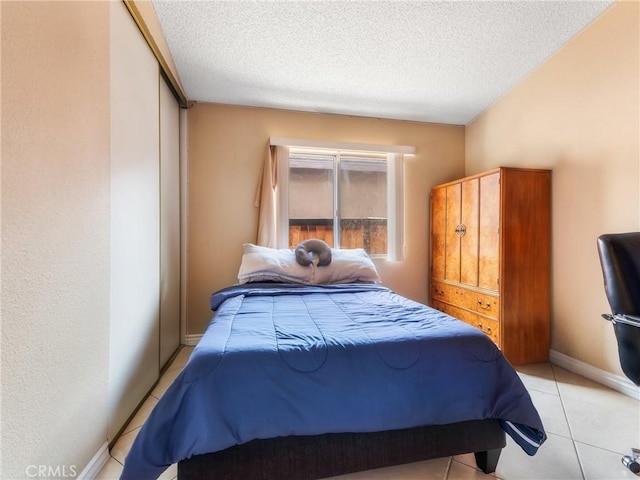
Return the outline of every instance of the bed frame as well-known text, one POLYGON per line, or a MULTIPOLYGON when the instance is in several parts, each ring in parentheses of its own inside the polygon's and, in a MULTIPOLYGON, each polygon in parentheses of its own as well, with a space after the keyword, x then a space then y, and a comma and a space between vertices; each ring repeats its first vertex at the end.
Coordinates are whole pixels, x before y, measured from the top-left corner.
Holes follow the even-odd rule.
POLYGON ((469 421, 445 425, 427 426, 408 429, 367 433, 345 433, 311 436, 283 437, 253 441, 217 452, 192 457, 178 463, 178 480, 315 480, 338 475, 442 457, 474 452, 478 467, 485 473, 494 473, 502 449, 505 445, 505 434, 497 419, 469 421))

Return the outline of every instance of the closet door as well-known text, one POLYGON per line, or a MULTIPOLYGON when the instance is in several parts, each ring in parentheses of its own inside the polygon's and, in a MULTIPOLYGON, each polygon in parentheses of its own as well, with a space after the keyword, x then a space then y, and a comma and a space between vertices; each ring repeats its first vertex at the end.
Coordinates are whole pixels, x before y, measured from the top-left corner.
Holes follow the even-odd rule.
POLYGON ((179 123, 179 107, 173 95, 164 80, 160 77, 160 353, 160 368, 164 366, 180 345, 180 203, 179 123))
POLYGON ((110 45, 111 79, 111 280, 110 303, 109 411, 108 439, 112 440, 159 377, 159 358, 158 354, 159 334, 159 147, 158 64, 126 8, 123 2, 111 2, 110 45))

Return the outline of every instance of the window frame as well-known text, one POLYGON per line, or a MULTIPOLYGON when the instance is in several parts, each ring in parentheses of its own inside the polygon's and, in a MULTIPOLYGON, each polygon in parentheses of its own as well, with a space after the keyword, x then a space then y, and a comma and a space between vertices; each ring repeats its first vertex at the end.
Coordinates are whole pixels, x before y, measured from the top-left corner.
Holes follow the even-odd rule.
MULTIPOLYGON (((343 142, 337 143, 321 141, 288 139, 278 137, 271 138, 269 143, 278 149, 277 159, 278 163, 277 200, 278 205, 276 219, 278 248, 288 248, 289 230, 289 162, 290 152, 307 154, 379 157, 386 154, 387 173, 387 253, 372 255, 372 257, 395 261, 404 260, 404 157, 410 155, 415 155, 415 147, 395 145, 383 145, 348 143, 343 142)), ((334 201, 334 226, 339 210, 338 204, 334 201)), ((335 176, 339 175, 338 164, 334 164, 335 176)), ((337 195, 335 184, 338 180, 334 179, 334 196, 337 195)), ((336 245, 339 250, 339 228, 336 245)))

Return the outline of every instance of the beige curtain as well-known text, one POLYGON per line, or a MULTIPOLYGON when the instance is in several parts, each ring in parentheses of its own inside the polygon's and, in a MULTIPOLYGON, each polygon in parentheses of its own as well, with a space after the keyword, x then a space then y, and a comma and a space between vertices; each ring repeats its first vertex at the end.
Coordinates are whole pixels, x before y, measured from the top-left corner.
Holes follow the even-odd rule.
POLYGON ((277 159, 276 146, 267 145, 260 182, 257 189, 255 200, 255 206, 259 208, 259 215, 257 237, 257 245, 259 245, 273 248, 277 248, 277 201, 276 190, 278 177, 277 170, 277 159))

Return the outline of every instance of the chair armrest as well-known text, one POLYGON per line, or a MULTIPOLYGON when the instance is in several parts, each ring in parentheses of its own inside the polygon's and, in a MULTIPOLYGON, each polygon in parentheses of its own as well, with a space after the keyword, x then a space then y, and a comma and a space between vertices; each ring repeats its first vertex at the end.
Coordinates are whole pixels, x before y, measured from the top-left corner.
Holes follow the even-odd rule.
POLYGON ((602 314, 603 318, 614 323, 621 323, 637 327, 640 327, 640 316, 623 314, 602 314))

